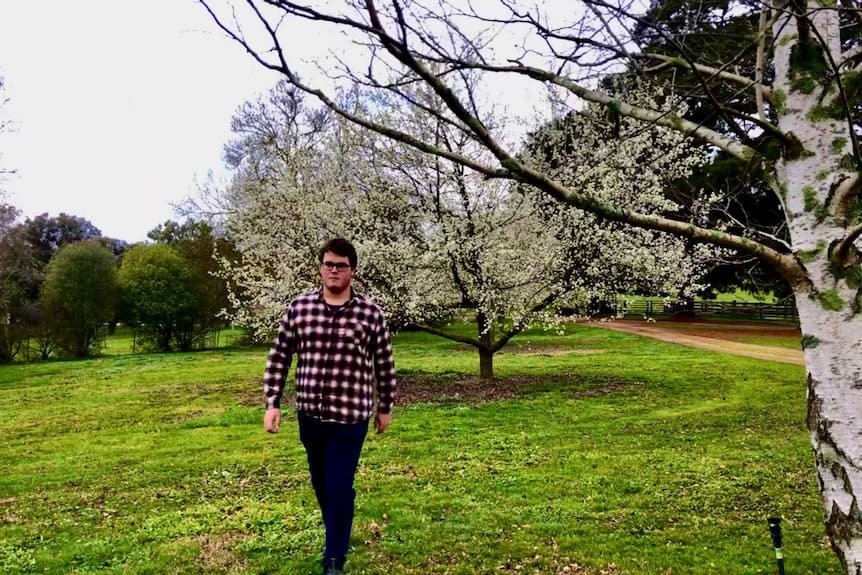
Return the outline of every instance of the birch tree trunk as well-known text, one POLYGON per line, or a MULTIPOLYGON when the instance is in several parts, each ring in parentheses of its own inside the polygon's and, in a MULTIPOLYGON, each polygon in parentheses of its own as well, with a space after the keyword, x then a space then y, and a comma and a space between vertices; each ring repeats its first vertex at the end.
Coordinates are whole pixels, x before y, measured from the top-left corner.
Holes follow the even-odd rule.
POLYGON ((808 413, 807 422, 814 451, 818 483, 823 498, 826 530, 833 548, 843 563, 848 574, 862 575, 862 524, 858 497, 862 494, 862 441, 862 333, 862 328, 857 321, 849 321, 846 311, 824 313, 819 303, 805 294, 798 294, 797 299, 804 338, 806 364, 808 371, 808 413))
MULTIPOLYGON (((842 184, 858 176, 842 158, 852 152, 849 121, 824 112, 821 89, 806 93, 800 80, 815 72, 799 56, 805 39, 790 6, 785 6, 786 12, 775 24, 775 92, 786 95, 786 106, 778 110, 780 130, 800 140, 800 153, 787 152, 775 167, 777 190, 783 200, 794 252, 807 271, 807 281, 796 283, 794 290, 800 319, 808 378, 808 410, 807 423, 814 452, 818 483, 823 498, 826 532, 847 574, 862 575, 862 517, 858 498, 862 493, 862 325, 858 313, 858 262, 851 240, 849 257, 842 257, 838 252, 851 224, 842 204, 842 184)), ((820 38, 809 38, 811 47, 824 46, 822 64, 841 61, 837 10, 825 10, 818 4, 809 2, 807 17, 820 38)), ((817 53, 811 55, 817 68, 817 53)))

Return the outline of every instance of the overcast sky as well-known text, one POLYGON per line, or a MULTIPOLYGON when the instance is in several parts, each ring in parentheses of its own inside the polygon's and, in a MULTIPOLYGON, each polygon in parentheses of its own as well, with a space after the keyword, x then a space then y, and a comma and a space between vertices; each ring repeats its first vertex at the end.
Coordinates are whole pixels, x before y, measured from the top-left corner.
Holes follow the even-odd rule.
POLYGON ((223 172, 221 149, 230 136, 229 125, 232 114, 241 103, 268 90, 279 77, 261 68, 217 30, 202 7, 193 0, 0 0, 0 73, 6 79, 9 102, 0 113, 14 124, 15 131, 0 138, 0 166, 16 169, 18 174, 2 184, 9 194, 8 200, 29 217, 45 212, 56 215, 63 211, 90 219, 105 235, 129 241, 145 240, 148 230, 174 215, 171 205, 195 192, 195 182, 205 180, 209 169, 223 172))
MULTIPOLYGON (((18 170, 16 175, 0 184, 8 193, 7 199, 29 218, 44 212, 54 215, 64 212, 87 218, 106 235, 131 242, 145 240, 147 232, 169 218, 178 219, 171 206, 194 194, 211 170, 224 182, 227 174, 222 162, 222 147, 230 138, 230 119, 240 105, 267 92, 279 80, 279 75, 260 66, 212 22, 205 9, 195 0, 0 0, 0 74, 6 79, 8 103, 0 113, 15 124, 12 133, 0 134, 0 167, 18 170)), ((318 72, 335 66, 330 51, 339 59, 350 60, 353 50, 348 38, 336 30, 291 20, 280 27, 293 65, 310 83, 326 82, 318 72)), ((506 107, 513 135, 524 131, 547 107, 543 86, 523 78, 499 76, 485 86, 496 107, 506 107)), ((512 37, 501 44, 514 47, 519 39, 512 37)), ((220 10, 222 18, 230 18, 229 6, 220 10)), ((255 37, 253 25, 245 31, 255 37)))

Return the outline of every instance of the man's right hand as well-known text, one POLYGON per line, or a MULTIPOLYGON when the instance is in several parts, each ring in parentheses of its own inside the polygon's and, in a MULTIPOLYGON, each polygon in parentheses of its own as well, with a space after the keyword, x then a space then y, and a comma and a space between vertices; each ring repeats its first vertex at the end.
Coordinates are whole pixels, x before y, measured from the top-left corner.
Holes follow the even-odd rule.
POLYGON ((264 418, 264 430, 269 433, 276 433, 279 431, 281 419, 281 415, 280 408, 269 408, 265 411, 264 418))

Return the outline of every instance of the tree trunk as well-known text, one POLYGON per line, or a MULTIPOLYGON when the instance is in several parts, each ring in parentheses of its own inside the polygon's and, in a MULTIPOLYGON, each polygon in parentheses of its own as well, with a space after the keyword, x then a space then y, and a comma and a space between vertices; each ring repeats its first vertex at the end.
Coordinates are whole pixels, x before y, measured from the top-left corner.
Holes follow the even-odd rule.
POLYGON ((846 206, 850 198, 840 185, 858 176, 855 164, 844 165, 843 155, 853 153, 849 124, 846 119, 816 113, 822 103, 820 91, 800 90, 797 79, 814 73, 804 60, 794 57, 802 41, 820 45, 833 61, 842 63, 838 11, 824 10, 819 2, 807 0, 809 15, 805 21, 818 31, 816 42, 800 28, 799 21, 792 10, 781 14, 774 24, 774 92, 786 96, 786 104, 777 107, 781 132, 796 137, 801 148, 795 154, 790 148, 776 164, 774 188, 782 200, 794 253, 805 268, 806 279, 793 285, 799 315, 806 366, 808 373, 807 422, 815 458, 818 485, 822 496, 826 531, 847 575, 862 575, 862 517, 858 496, 862 494, 862 319, 859 315, 859 267, 857 258, 846 257, 837 247, 850 236, 854 222, 846 206))
POLYGON ((852 319, 853 311, 825 311, 822 302, 805 294, 797 294, 797 304, 799 308, 808 377, 808 409, 807 422, 814 452, 818 482, 824 505, 826 532, 848 575, 862 575, 862 516, 859 498, 862 493, 862 383, 862 324, 852 319))
POLYGON ((479 332, 479 340, 481 344, 479 348, 480 364, 480 378, 484 381, 488 381, 493 380, 493 362, 494 328, 493 323, 484 312, 480 311, 477 314, 477 324, 479 332))
POLYGON ((489 351, 490 350, 479 348, 480 366, 480 378, 485 381, 490 381, 494 379, 493 368, 493 352, 489 351))

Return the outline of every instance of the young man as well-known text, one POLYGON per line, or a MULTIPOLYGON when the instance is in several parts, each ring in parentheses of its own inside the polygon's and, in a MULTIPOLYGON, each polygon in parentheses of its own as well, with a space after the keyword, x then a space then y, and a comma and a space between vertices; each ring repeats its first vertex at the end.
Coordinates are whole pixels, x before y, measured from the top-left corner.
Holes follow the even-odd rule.
POLYGON ((278 331, 267 360, 263 382, 266 405, 263 428, 270 433, 277 433, 281 421, 280 403, 292 357, 296 355, 296 405, 300 438, 306 450, 311 480, 321 511, 326 531, 323 561, 325 575, 342 575, 352 527, 355 494, 353 483, 361 449, 372 412, 375 387, 379 398, 373 426, 380 434, 389 426, 396 387, 391 340, 382 312, 378 306, 353 290, 351 284, 357 264, 356 250, 348 241, 340 238, 328 241, 319 252, 321 287, 301 295, 289 305, 279 322, 278 331))

